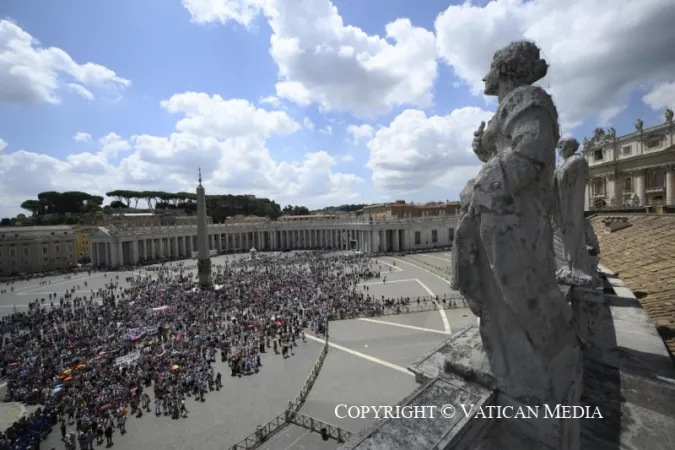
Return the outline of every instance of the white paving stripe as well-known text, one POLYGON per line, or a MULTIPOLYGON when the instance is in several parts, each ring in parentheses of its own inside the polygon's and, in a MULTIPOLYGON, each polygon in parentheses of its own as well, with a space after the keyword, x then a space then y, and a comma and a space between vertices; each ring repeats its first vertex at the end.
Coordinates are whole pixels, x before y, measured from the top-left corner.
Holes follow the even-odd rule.
POLYGON ((390 280, 386 282, 382 281, 378 282, 376 282, 359 283, 358 286, 370 285, 374 285, 390 283, 407 282, 409 282, 420 281, 416 279, 404 279, 400 280, 390 280))
MULTIPOLYGON (((451 333, 451 328, 445 311, 440 303, 436 305, 441 317, 445 332, 449 334, 451 333)), ((418 279, 416 279, 419 285, 428 292, 431 297, 436 296, 423 282, 418 279)))
POLYGON ((377 264, 383 264, 388 266, 394 269, 396 269, 395 271, 399 272, 403 270, 402 269, 396 266, 385 262, 380 259, 377 259, 377 264))
MULTIPOLYGON (((441 304, 437 305, 437 306, 443 322, 445 331, 449 333, 451 331, 450 327, 445 310, 441 304)), ((395 258, 391 258, 391 259, 411 265, 432 275, 438 278, 443 281, 447 284, 451 283, 447 280, 434 273, 429 271, 421 266, 399 259, 395 258)), ((421 285, 430 292, 430 295, 434 295, 422 282, 418 280, 421 285)))
POLYGON ((427 328, 397 323, 366 318, 359 318, 358 320, 379 324, 388 325, 398 327, 405 328, 413 330, 433 333, 445 335, 451 334, 448 332, 427 328))
MULTIPOLYGON (((408 375, 410 376, 414 376, 414 374, 405 368, 369 355, 329 342, 329 346, 353 355, 381 365, 408 375)), ((322 344, 326 341, 322 338, 318 338, 310 335, 305 335, 309 339, 318 342, 322 344)))
POLYGON ((0 308, 11 308, 18 307, 16 308, 25 307, 29 307, 29 305, 27 304, 17 304, 13 305, 0 305, 0 308))
POLYGON ((284 450, 287 450, 294 446, 297 443, 302 439, 306 437, 310 432, 310 430, 307 430, 307 431, 294 441, 286 447, 285 446, 284 450))
POLYGON ((412 263, 396 258, 390 257, 390 259, 410 265, 415 267, 436 277, 447 284, 450 284, 450 282, 442 277, 420 266, 416 264, 412 263))
POLYGON ((419 254, 416 256, 421 256, 436 259, 451 262, 452 260, 445 258, 443 258, 435 256, 423 254, 419 254))

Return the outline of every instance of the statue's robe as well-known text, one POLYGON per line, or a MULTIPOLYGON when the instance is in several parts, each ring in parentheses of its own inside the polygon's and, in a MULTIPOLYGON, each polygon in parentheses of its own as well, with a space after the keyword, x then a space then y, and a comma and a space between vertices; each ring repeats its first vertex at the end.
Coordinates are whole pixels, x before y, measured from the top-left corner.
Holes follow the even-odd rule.
POLYGON ((554 211, 553 218, 555 246, 557 263, 557 279, 561 283, 577 286, 596 286, 600 283, 597 274, 597 267, 587 248, 587 239, 586 220, 584 214, 584 199, 586 182, 588 178, 588 163, 582 155, 576 154, 571 156, 560 165, 555 171, 553 179, 554 199, 554 211))
POLYGON ((581 369, 579 345, 574 327, 572 313, 557 284, 551 219, 552 193, 551 182, 555 165, 555 151, 559 136, 557 111, 550 96, 539 87, 525 86, 514 90, 503 99, 493 119, 497 131, 496 142, 497 153, 484 165, 476 178, 468 211, 461 218, 456 231, 454 246, 455 271, 452 285, 467 297, 472 310, 480 315, 480 327, 483 343, 500 390, 512 397, 526 402, 559 401, 564 403, 569 385, 552 383, 558 373, 572 371, 578 376, 581 369))

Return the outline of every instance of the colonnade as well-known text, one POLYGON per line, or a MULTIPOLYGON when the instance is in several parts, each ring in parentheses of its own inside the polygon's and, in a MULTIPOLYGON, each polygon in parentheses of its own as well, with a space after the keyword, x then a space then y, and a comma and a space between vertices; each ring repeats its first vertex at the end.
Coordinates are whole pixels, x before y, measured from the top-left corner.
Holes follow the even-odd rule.
MULTIPOLYGON (((396 227, 379 229, 340 228, 320 229, 251 230, 243 231, 209 232, 208 240, 211 253, 228 252, 245 252, 253 248, 260 250, 329 249, 350 250, 372 253, 432 247, 438 245, 447 245, 452 239, 452 228, 446 231, 440 226, 436 228, 422 227, 415 230, 396 227)), ((197 246, 196 226, 188 233, 176 233, 180 230, 168 228, 161 230, 165 235, 149 232, 149 229, 121 230, 115 234, 103 236, 93 236, 91 242, 91 261, 96 266, 102 265, 112 267, 127 265, 134 265, 143 260, 157 260, 165 258, 196 258, 197 246)))

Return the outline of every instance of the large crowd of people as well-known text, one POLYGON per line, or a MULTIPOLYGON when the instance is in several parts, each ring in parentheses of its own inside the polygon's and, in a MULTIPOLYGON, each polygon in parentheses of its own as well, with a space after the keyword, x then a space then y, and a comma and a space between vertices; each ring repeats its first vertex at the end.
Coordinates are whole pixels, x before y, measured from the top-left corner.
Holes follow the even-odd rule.
POLYGON ((0 369, 7 382, 7 400, 41 405, 37 411, 17 422, 0 435, 0 450, 33 449, 54 427, 59 425, 65 449, 90 449, 95 441, 112 445, 114 431, 124 432, 126 418, 152 411, 158 417, 170 416, 175 419, 187 416, 186 397, 204 400, 222 387, 221 375, 214 364, 218 359, 227 363, 233 377, 252 375, 261 370, 265 353, 291 357, 299 339, 304 339, 306 332, 321 335, 329 318, 360 315, 375 315, 382 307, 382 302, 356 288, 362 280, 381 277, 389 269, 362 255, 327 256, 319 252, 306 252, 252 260, 242 258, 214 267, 212 290, 195 289, 192 265, 165 265, 139 268, 122 280, 113 272, 105 273, 107 287, 81 295, 82 285, 70 288, 62 294, 35 299, 26 312, 15 312, 3 317, 0 324, 5 331, 0 350, 0 369))

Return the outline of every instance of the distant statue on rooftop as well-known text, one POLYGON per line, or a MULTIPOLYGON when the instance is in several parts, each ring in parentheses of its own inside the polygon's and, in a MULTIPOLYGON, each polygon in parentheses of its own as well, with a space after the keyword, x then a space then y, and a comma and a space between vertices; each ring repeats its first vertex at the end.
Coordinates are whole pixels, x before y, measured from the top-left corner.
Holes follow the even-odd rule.
POLYGON ((589 168, 586 159, 580 154, 576 153, 579 147, 578 141, 573 138, 561 139, 558 145, 560 154, 564 161, 555 171, 553 176, 554 202, 553 220, 558 282, 569 285, 590 287, 598 285, 597 268, 589 254, 586 243, 586 228, 584 212, 584 197, 589 168))
POLYGON ((636 130, 638 133, 642 133, 643 131, 643 127, 644 123, 641 119, 637 119, 635 126, 636 130))
POLYGON ((673 110, 669 109, 671 108, 666 108, 665 113, 665 121, 668 123, 672 123, 673 121, 674 115, 673 110))
MULTIPOLYGON (((465 296, 471 308, 480 318, 481 339, 500 392, 527 404, 561 403, 578 405, 581 386, 581 355, 571 309, 556 282, 556 268, 551 218, 552 182, 555 165, 555 151, 560 135, 557 110, 549 94, 533 84, 547 75, 548 66, 535 43, 523 41, 513 43, 495 53, 490 70, 484 79, 486 95, 497 96, 499 105, 496 113, 486 126, 483 122, 474 134, 473 150, 480 160, 485 162, 474 181, 467 184, 462 194, 462 213, 455 233, 453 286, 465 296)), ((578 430, 569 430, 570 439, 578 441, 578 430)))

